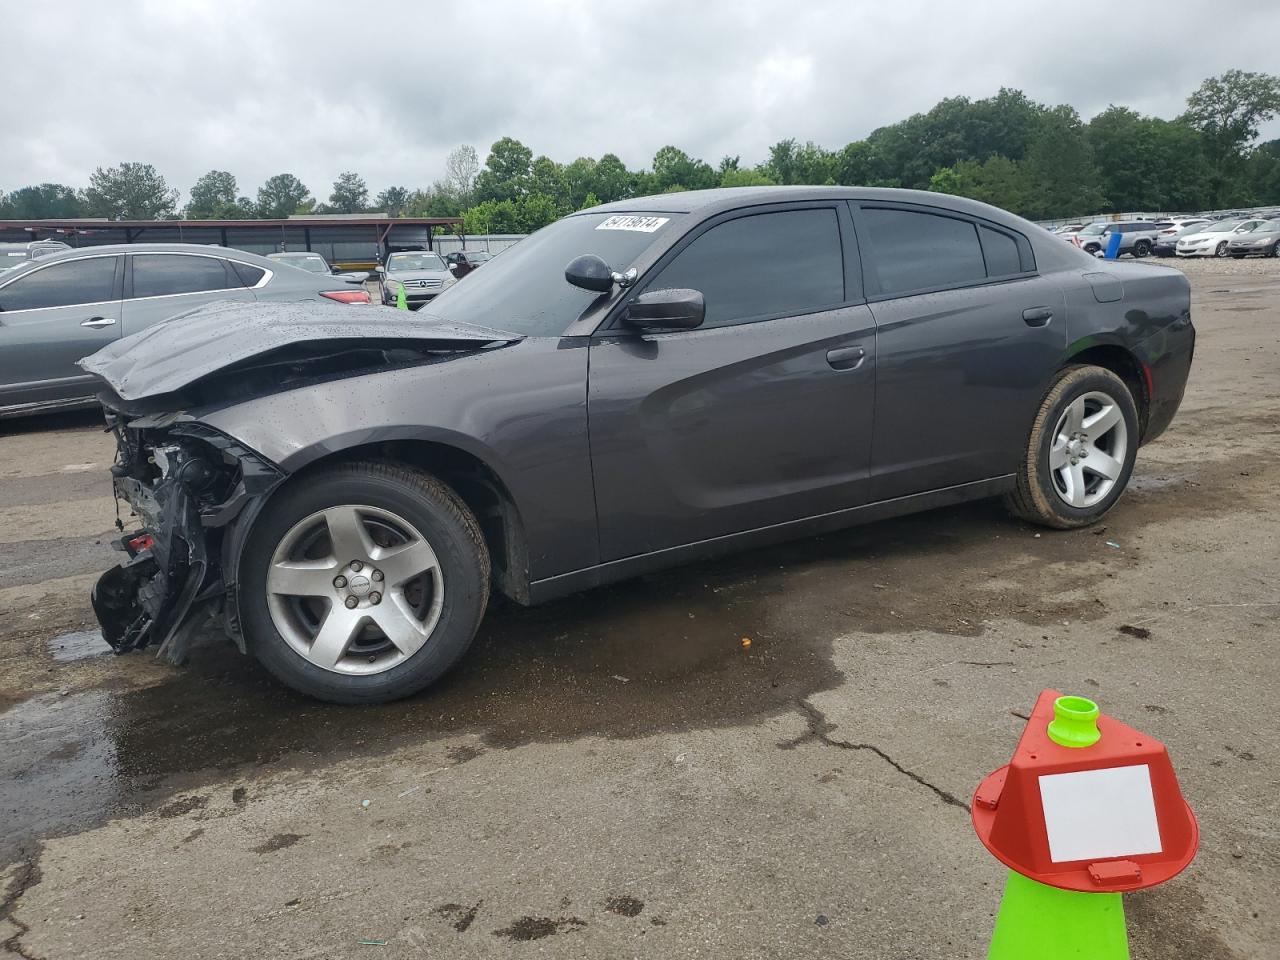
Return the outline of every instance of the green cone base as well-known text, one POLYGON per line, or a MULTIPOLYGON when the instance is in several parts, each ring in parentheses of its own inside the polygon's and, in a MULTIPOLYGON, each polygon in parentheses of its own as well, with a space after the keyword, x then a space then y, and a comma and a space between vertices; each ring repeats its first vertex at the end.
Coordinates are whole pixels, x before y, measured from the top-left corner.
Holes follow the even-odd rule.
POLYGON ((1130 960, 1121 893, 1085 893, 1063 890, 1038 883, 1015 872, 1010 872, 987 956, 989 960, 1130 960))

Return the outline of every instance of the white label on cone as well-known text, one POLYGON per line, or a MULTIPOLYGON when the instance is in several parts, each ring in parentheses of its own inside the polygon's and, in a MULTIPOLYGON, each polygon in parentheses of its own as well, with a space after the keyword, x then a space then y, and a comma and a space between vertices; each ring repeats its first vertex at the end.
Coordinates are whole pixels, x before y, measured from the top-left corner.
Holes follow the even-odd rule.
POLYGON ((1161 852, 1162 848, 1148 764, 1040 776, 1039 783, 1051 859, 1055 862, 1105 859, 1161 852))

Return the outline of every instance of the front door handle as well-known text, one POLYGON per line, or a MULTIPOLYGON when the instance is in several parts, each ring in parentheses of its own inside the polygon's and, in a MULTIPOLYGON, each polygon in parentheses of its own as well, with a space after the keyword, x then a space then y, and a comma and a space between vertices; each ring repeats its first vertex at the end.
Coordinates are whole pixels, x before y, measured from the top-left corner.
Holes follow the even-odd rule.
POLYGON ((1053 316, 1053 312, 1051 308, 1047 307, 1035 307, 1024 310, 1022 315, 1024 320, 1029 326, 1036 327, 1042 327, 1047 325, 1051 320, 1053 316))
POLYGON ((82 327, 95 328, 105 327, 115 325, 118 321, 114 318, 98 316, 85 320, 80 324, 82 327))
POLYGON ((860 346, 851 346, 829 350, 826 354, 827 363, 835 370, 849 370, 858 368, 865 358, 865 350, 860 346))

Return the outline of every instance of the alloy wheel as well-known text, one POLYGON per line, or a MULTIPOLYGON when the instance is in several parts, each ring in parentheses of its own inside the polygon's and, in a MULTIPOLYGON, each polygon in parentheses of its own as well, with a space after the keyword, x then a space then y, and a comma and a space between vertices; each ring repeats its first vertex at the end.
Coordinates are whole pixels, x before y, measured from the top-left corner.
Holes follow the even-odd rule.
POLYGON ((366 675, 390 670, 412 656, 428 642, 440 618, 444 597, 442 570, 434 550, 418 530, 404 518, 388 510, 365 505, 340 505, 316 512, 294 524, 280 540, 269 562, 266 584, 268 610, 275 628, 296 653, 320 668, 336 673, 366 675))
POLYGON ((1091 391, 1073 400, 1062 415, 1054 431, 1048 459, 1053 486, 1060 499, 1071 507, 1089 508, 1104 500, 1113 490, 1124 468, 1128 442, 1127 428, 1121 408, 1107 393, 1091 391))

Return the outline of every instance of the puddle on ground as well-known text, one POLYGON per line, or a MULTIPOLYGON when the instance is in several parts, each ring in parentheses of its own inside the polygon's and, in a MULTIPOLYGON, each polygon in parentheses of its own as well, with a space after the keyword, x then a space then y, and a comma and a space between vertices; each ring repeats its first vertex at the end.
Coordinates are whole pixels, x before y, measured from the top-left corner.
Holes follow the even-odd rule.
POLYGON ((67 663, 109 655, 112 651, 103 638, 100 631, 94 630, 68 632, 47 641, 47 649, 56 662, 67 663))

